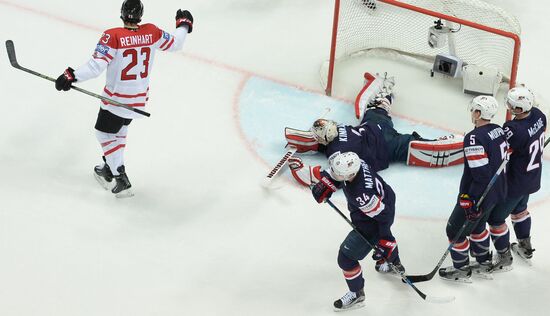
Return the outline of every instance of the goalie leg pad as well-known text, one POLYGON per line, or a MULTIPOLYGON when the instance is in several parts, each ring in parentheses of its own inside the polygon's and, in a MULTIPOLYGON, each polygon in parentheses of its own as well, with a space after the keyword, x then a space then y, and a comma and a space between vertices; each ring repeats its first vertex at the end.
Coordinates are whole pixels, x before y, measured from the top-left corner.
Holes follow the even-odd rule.
POLYGON ((437 168, 462 164, 464 162, 463 141, 463 137, 454 137, 450 138, 431 141, 417 140, 411 141, 409 145, 407 165, 422 166, 422 167, 437 168))
POLYGON ((298 153, 306 153, 317 152, 319 144, 313 135, 313 132, 309 131, 304 131, 287 127, 285 129, 285 137, 288 143, 288 145, 292 146, 296 148, 298 153))
POLYGON ((355 111, 357 119, 361 119, 366 110, 371 107, 379 107, 385 109, 389 114, 392 104, 392 94, 395 83, 394 77, 387 77, 387 73, 382 76, 378 74, 373 75, 367 72, 364 74, 365 82, 363 87, 357 96, 355 102, 355 111))

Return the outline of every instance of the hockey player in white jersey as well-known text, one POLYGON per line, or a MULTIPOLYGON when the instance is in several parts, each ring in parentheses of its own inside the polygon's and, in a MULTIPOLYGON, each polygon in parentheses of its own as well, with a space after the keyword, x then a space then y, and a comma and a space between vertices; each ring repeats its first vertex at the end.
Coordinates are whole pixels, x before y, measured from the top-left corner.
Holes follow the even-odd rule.
MULTIPOLYGON (((169 51, 176 51, 181 49, 187 34, 193 30, 193 17, 188 10, 177 10, 176 15, 176 29, 173 34, 164 31, 151 23, 140 24, 144 9, 143 3, 139 0, 123 0, 120 17, 123 22, 123 26, 106 30, 102 35, 90 60, 85 64, 75 70, 69 66, 57 79, 55 85, 57 90, 69 91, 73 82, 82 82, 99 76, 103 71, 107 71, 105 87, 103 91, 103 96, 124 104, 144 110, 148 101, 149 83, 149 77, 151 73, 156 50, 169 51)), ((95 126, 97 139, 102 147, 104 163, 94 168, 94 176, 106 190, 110 189, 118 197, 132 196, 130 189, 131 185, 125 170, 123 155, 126 144, 128 126, 134 118, 141 117, 137 113, 111 104, 105 101, 101 101, 99 112, 95 126), (115 184, 111 186, 114 178, 115 184)))

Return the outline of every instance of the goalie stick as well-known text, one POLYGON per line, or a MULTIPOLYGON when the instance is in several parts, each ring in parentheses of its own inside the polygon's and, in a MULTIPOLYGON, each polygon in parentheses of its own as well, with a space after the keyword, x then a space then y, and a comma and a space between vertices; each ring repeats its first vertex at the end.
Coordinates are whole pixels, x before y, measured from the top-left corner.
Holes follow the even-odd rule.
MULTIPOLYGON (((39 77, 51 81, 55 83, 56 79, 50 77, 37 72, 27 68, 23 67, 19 64, 17 60, 16 55, 14 44, 12 40, 7 40, 5 43, 9 60, 12 66, 17 69, 21 70, 39 77)), ((71 84, 71 88, 77 91, 99 99, 109 103, 110 104, 121 107, 145 116, 150 118, 150 113, 134 108, 122 103, 113 100, 78 87, 71 84)))
POLYGON ((262 185, 264 188, 268 188, 272 182, 273 179, 280 171, 292 156, 297 151, 297 147, 289 147, 285 154, 283 156, 271 170, 268 174, 264 179, 262 185))
MULTIPOLYGON (((439 261, 436 266, 430 273, 423 275, 409 275, 408 278, 412 283, 418 282, 422 282, 431 280, 443 263, 448 255, 453 245, 468 226, 471 224, 475 226, 479 220, 479 219, 473 222, 466 221, 450 243, 445 252, 439 261)), ((492 187, 504 169, 509 160, 507 157, 502 163, 497 171, 493 176, 487 186, 480 199, 476 204, 476 207, 479 208, 481 204, 492 187)), ((550 138, 546 140, 543 147, 546 147, 550 141, 550 138)))
MULTIPOLYGON (((271 170, 268 174, 261 182, 262 187, 266 188, 271 188, 272 180, 280 171, 288 161, 296 152, 297 148, 292 146, 288 147, 288 143, 287 145, 288 149, 281 159, 277 163, 271 170)), ((331 110, 331 109, 327 107, 323 111, 320 118, 324 118, 331 110)))
MULTIPOLYGON (((395 265, 388 263, 394 272, 400 276, 403 282, 408 284, 422 299, 428 302, 437 303, 447 303, 452 301, 456 298, 454 296, 442 297, 437 297, 429 296, 424 293, 417 288, 408 278, 404 273, 396 269, 395 265)), ((353 228, 353 230, 357 232, 369 247, 371 247, 376 252, 375 248, 355 225, 328 199, 325 201, 353 228)))

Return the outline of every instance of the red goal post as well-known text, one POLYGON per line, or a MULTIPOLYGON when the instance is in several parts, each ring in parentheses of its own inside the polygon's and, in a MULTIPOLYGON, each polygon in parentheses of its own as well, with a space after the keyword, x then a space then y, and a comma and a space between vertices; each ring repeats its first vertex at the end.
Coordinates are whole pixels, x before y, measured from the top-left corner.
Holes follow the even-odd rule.
POLYGON ((466 63, 486 67, 495 68, 501 72, 511 87, 515 86, 521 45, 520 37, 521 29, 517 19, 498 7, 479 0, 335 0, 330 58, 328 62, 328 71, 321 75, 322 79, 326 78, 326 95, 332 95, 335 65, 340 60, 374 48, 390 49, 408 55, 434 59, 437 54, 451 51, 466 63), (456 32, 449 34, 448 47, 432 48, 428 45, 428 29, 439 19, 456 32))

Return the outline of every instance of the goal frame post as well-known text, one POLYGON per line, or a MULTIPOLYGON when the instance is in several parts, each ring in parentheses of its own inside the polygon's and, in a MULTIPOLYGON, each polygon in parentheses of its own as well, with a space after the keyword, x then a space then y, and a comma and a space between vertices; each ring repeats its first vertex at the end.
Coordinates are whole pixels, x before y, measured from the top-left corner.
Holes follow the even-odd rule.
MULTIPOLYGON (((511 72, 509 75, 509 87, 511 88, 515 87, 517 78, 517 72, 519 61, 521 45, 521 41, 520 36, 514 33, 491 27, 457 17, 434 11, 395 0, 376 0, 380 2, 407 10, 427 15, 447 21, 463 25, 497 35, 509 38, 514 41, 514 48, 512 60, 511 72)), ((326 95, 331 96, 333 91, 334 69, 336 61, 336 49, 338 38, 338 26, 340 18, 340 5, 342 0, 335 0, 332 32, 330 54, 328 70, 327 83, 325 90, 326 95)), ((510 119, 508 112, 507 114, 507 120, 510 119)))

